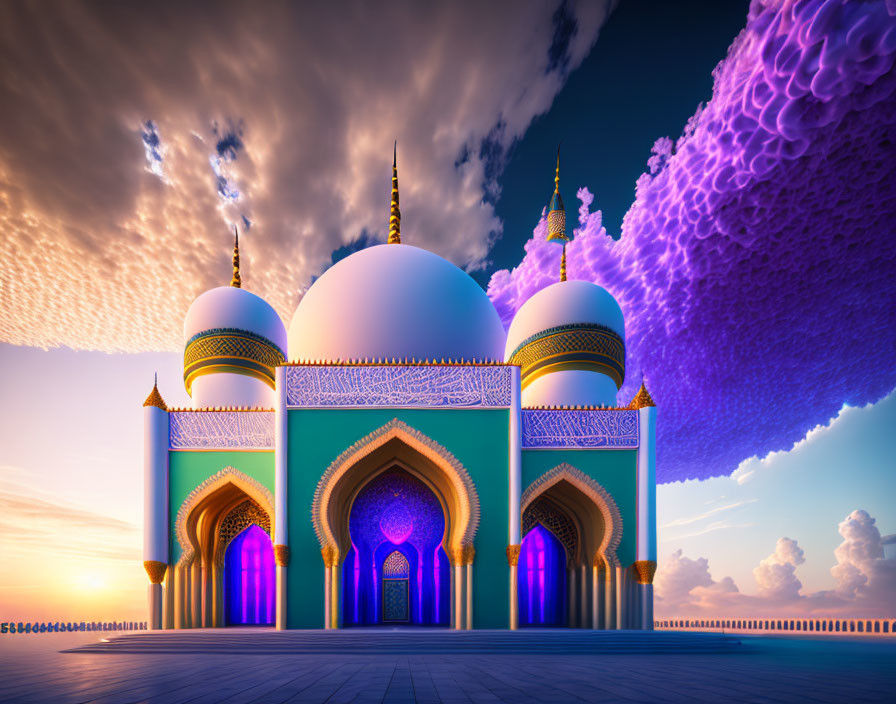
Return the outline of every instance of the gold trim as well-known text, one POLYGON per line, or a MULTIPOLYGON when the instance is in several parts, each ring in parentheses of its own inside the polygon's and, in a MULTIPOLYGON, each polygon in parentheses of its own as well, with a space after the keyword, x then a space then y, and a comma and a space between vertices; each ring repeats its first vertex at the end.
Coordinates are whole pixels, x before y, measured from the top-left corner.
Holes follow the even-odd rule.
POLYGON ((642 585, 647 585, 652 584, 657 567, 656 561, 650 560, 635 561, 633 567, 636 574, 637 582, 642 585))
POLYGON ((330 568, 334 567, 337 563, 339 554, 337 549, 332 545, 328 545, 321 548, 321 553, 325 567, 330 568))
POLYGON ((397 140, 395 141, 393 154, 392 183, 389 229, 387 244, 401 244, 400 229, 400 223, 401 217, 399 205, 399 193, 397 169, 397 140))
POLYGON ((509 361, 521 367, 521 385, 523 389, 535 379, 547 373, 566 370, 598 371, 611 377, 620 389, 623 383, 625 371, 625 346, 620 336, 616 332, 601 326, 577 325, 557 328, 529 339, 513 352, 509 361))
POLYGON ((158 561, 144 561, 143 564, 144 568, 147 573, 152 584, 160 584, 163 582, 168 566, 166 563, 158 561))
POLYGON ((654 407, 657 405, 647 390, 642 378, 642 383, 638 391, 632 399, 629 405, 629 409, 636 410, 646 407, 654 407))
POLYGON ((506 547, 506 553, 509 566, 518 566, 520 552, 521 550, 521 545, 517 544, 511 544, 506 547))
POLYGON ((143 404, 144 407, 157 407, 164 411, 169 410, 160 393, 157 386, 157 376, 156 374, 153 388, 143 404))
POLYGON ((501 367, 520 366, 516 364, 497 360, 476 360, 448 359, 418 360, 414 358, 396 359, 364 358, 366 359, 332 360, 293 360, 276 365, 284 367, 298 367, 302 366, 319 367, 377 366, 426 367, 430 366, 441 367, 501 367))
POLYGON ((222 331, 205 332, 191 340, 186 346, 184 352, 184 381, 186 389, 190 393, 193 379, 204 374, 223 371, 242 374, 261 379, 274 388, 275 368, 285 361, 283 353, 269 341, 248 333, 242 334, 238 331, 222 331), (217 364, 211 363, 216 360, 225 360, 217 364))
POLYGON ((224 372, 245 375, 262 381, 274 390, 276 384, 265 374, 259 371, 234 365, 222 364, 215 365, 208 365, 191 371, 189 375, 185 375, 184 380, 186 390, 190 395, 193 381, 197 378, 204 375, 224 372))
POLYGON ((232 262, 233 272, 231 283, 231 287, 241 288, 240 263, 238 233, 236 225, 233 226, 235 238, 232 262))
POLYGON ((290 549, 288 545, 276 544, 272 547, 274 548, 275 564, 278 566, 285 567, 289 565, 290 557, 290 549))
POLYGON ((467 543, 462 546, 461 551, 462 556, 463 564, 468 565, 473 564, 475 557, 476 552, 473 543, 467 543))

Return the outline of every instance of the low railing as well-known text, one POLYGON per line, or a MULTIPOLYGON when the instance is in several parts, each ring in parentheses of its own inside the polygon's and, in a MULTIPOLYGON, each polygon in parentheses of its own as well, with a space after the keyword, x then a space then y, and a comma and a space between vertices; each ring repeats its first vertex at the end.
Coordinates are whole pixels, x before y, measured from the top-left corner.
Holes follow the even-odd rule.
POLYGON ((106 632, 148 630, 147 622, 123 621, 114 621, 110 622, 0 622, 0 633, 5 634, 65 632, 106 632))
POLYGON ((779 633, 804 635, 808 633, 830 635, 896 636, 896 619, 853 619, 831 618, 761 618, 749 619, 661 619, 654 622, 655 630, 680 630, 691 631, 779 633))

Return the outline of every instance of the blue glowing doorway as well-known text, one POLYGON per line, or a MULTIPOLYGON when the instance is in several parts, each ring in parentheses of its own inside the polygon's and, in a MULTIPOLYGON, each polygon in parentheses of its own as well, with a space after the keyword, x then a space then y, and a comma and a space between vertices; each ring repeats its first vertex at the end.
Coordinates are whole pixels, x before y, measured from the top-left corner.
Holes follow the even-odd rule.
POLYGON ((445 529, 445 515, 440 501, 428 486, 408 472, 394 467, 375 477, 357 495, 350 510, 349 529, 352 545, 343 565, 343 622, 347 627, 402 623, 425 626, 447 626, 450 618, 450 565, 442 545, 445 529), (405 605, 407 610, 406 618, 396 617, 405 605))
POLYGON ((519 561, 519 618, 521 626, 565 626, 566 574, 566 555, 564 547, 554 535, 540 524, 536 524, 526 535, 522 542, 519 561))
POLYGON ((275 582, 275 565, 271 539, 263 529, 253 524, 246 528, 230 543, 225 554, 224 597, 228 625, 271 625, 274 621, 275 582))

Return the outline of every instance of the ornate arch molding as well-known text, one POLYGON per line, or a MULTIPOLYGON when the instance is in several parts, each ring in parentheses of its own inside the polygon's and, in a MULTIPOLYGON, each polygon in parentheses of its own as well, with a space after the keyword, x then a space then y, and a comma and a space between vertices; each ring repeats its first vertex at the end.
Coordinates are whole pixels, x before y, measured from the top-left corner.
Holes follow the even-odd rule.
POLYGON ((228 466, 210 477, 197 486, 186 498, 179 509, 175 522, 175 532, 182 551, 178 565, 188 565, 194 560, 196 547, 190 537, 188 525, 192 512, 201 506, 217 492, 229 484, 235 486, 258 504, 272 520, 274 514, 272 493, 264 485, 233 467, 228 466))
POLYGON ((458 503, 457 525, 461 526, 459 545, 450 546, 458 549, 473 542, 480 519, 480 505, 475 486, 468 472, 451 452, 424 434, 396 418, 357 441, 338 456, 325 471, 317 485, 311 507, 312 522, 323 551, 338 550, 338 541, 328 518, 330 506, 335 488, 351 469, 364 459, 393 440, 400 441, 434 464, 448 479, 458 503))
POLYGON ((605 530, 598 552, 610 565, 615 567, 620 565, 616 552, 621 541, 623 526, 621 513, 610 493, 595 480, 568 463, 563 463, 546 472, 530 484, 522 494, 520 511, 522 516, 528 507, 536 498, 561 481, 566 481, 577 489, 595 504, 603 517, 605 526, 610 530, 605 530))

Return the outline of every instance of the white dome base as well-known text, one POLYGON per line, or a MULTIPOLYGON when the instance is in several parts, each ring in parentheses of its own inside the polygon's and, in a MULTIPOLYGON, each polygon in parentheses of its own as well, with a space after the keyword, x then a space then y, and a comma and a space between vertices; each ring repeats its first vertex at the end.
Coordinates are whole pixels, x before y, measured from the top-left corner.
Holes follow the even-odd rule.
POLYGON ((264 408, 274 408, 276 398, 274 389, 264 382, 256 378, 242 374, 218 372, 220 373, 199 375, 192 382, 192 404, 194 408, 237 407, 264 408))
POLYGON ((609 376, 596 372, 581 370, 567 370, 545 374, 531 381, 521 393, 521 402, 524 407, 533 406, 616 406, 617 402, 616 396, 617 390, 616 384, 609 376))

